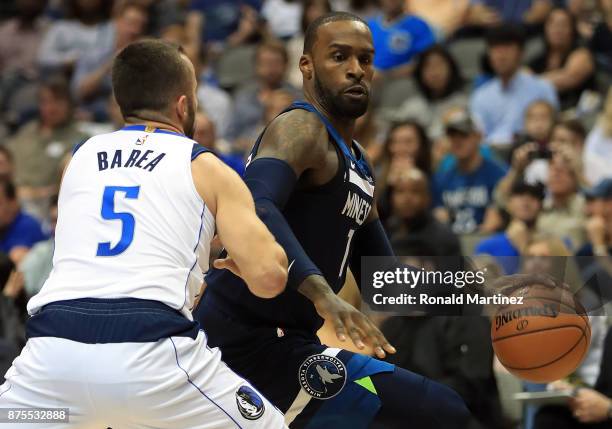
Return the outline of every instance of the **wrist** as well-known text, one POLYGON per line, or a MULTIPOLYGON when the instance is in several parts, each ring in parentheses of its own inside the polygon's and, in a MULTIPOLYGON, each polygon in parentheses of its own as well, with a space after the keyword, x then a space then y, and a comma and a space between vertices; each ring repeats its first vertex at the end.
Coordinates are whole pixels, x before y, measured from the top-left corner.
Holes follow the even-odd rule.
POLYGON ((335 295, 333 291, 324 278, 321 275, 316 274, 310 275, 304 279, 304 281, 298 286, 297 290, 315 304, 320 301, 326 299, 331 295, 335 295))

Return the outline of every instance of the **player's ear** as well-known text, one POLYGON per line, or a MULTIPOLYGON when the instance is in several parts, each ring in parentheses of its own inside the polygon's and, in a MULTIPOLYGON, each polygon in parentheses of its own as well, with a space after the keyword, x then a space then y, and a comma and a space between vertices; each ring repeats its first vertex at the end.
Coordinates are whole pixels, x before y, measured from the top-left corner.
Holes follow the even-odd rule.
POLYGON ((186 95, 181 95, 178 99, 176 106, 176 114, 181 121, 182 122, 184 118, 186 118, 188 114, 189 111, 188 100, 186 95))
POLYGON ((312 60, 310 56, 311 55, 305 54, 303 55, 302 55, 299 61, 299 67, 302 73, 304 78, 308 80, 312 79, 313 75, 313 71, 312 60))

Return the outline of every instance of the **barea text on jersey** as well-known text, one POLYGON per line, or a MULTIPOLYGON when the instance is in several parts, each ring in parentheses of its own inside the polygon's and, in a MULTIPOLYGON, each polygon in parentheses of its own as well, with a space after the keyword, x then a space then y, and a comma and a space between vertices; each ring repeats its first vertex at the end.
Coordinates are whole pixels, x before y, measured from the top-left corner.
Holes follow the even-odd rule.
POLYGON ((153 150, 142 151, 134 148, 129 155, 121 150, 115 150, 115 151, 111 158, 106 151, 97 152, 98 166, 100 171, 108 169, 118 168, 125 167, 123 168, 135 167, 151 171, 156 167, 166 154, 162 153, 156 155, 153 150))

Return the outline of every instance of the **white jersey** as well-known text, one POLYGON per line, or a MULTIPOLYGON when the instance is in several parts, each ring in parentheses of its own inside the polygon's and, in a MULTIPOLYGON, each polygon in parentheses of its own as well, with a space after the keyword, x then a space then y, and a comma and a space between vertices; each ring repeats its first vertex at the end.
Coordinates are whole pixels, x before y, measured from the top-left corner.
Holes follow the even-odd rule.
POLYGON ((39 293, 30 300, 27 311, 33 315, 43 306, 51 302, 83 298, 132 298, 159 301, 181 312, 191 320, 191 311, 195 299, 201 288, 204 272, 208 270, 210 242, 214 234, 214 218, 199 195, 194 185, 191 170, 194 141, 180 134, 138 126, 128 126, 122 130, 89 138, 75 153, 64 175, 58 202, 58 214, 52 272, 39 293))

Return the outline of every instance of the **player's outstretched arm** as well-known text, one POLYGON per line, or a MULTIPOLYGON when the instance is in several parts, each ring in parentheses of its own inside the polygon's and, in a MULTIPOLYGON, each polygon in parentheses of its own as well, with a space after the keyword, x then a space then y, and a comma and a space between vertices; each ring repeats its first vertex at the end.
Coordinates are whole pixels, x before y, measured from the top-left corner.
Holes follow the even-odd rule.
POLYGON ((251 291, 257 296, 264 298, 271 298, 279 294, 284 290, 287 279, 287 258, 285 252, 265 226, 257 216, 251 195, 239 176, 212 154, 201 154, 192 163, 192 172, 196 189, 215 217, 219 236, 230 258, 214 262, 216 267, 229 269, 244 279, 251 291))

